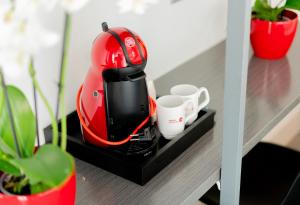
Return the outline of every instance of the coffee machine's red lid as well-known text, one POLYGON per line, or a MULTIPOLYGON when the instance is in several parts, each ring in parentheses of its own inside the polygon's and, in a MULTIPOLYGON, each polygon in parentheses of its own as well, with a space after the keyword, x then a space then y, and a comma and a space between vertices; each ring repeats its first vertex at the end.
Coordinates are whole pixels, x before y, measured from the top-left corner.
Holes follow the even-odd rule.
POLYGON ((124 68, 129 66, 132 67, 139 67, 143 70, 146 64, 147 58, 147 51, 144 43, 138 35, 132 32, 126 28, 108 28, 107 24, 103 22, 102 27, 104 32, 99 35, 95 40, 93 44, 92 51, 92 67, 107 69, 112 68, 124 68))

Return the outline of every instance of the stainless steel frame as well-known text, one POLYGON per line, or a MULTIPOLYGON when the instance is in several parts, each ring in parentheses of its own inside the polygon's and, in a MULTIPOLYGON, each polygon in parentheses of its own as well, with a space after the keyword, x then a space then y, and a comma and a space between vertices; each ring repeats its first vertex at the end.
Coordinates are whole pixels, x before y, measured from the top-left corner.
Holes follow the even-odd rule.
POLYGON ((221 186, 221 205, 238 205, 239 201, 241 166, 243 144, 245 109, 246 89, 248 65, 249 39, 251 8, 251 0, 228 0, 228 29, 226 47, 225 89, 224 98, 223 144, 222 157, 221 186))

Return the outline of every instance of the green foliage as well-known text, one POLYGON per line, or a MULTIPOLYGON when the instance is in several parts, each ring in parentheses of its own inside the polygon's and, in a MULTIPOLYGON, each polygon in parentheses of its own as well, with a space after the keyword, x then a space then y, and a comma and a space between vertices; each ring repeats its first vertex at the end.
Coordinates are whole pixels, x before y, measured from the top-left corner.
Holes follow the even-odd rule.
MULTIPOLYGON (((0 115, 2 111, 5 104, 4 103, 4 99, 5 101, 4 96, 4 95, 2 87, 0 85, 0 115)), ((1 83, 1 79, 0 81, 1 83)))
POLYGON ((287 0, 286 6, 285 7, 289 9, 292 9, 300 11, 300 0, 287 0))
POLYGON ((21 171, 19 167, 17 167, 12 163, 12 159, 17 156, 16 152, 8 146, 4 140, 0 137, 0 170, 6 173, 11 174, 16 176, 20 176, 21 175, 21 171))
POLYGON ((30 106, 24 94, 17 88, 13 86, 8 86, 7 89, 10 102, 13 114, 14 122, 16 129, 18 142, 20 147, 21 155, 21 159, 17 154, 16 148, 15 146, 5 99, 4 97, 2 86, 0 90, 0 171, 15 176, 21 179, 23 179, 10 182, 13 186, 12 190, 16 193, 20 193, 25 186, 30 186, 31 194, 39 193, 59 185, 71 174, 74 169, 74 160, 67 152, 54 145, 42 145, 34 155, 34 146, 36 133, 35 128, 35 118, 30 106))
POLYGON ((3 138, 0 137, 0 153, 2 152, 7 154, 9 156, 16 158, 17 156, 17 155, 16 151, 11 148, 11 147, 7 145, 5 141, 4 142, 3 138))
POLYGON ((271 8, 268 3, 268 0, 256 0, 254 5, 252 9, 253 14, 255 18, 257 18, 268 21, 278 21, 282 20, 282 12, 286 9, 290 9, 299 10, 300 12, 300 0, 287 0, 286 4, 283 7, 279 8, 271 8))
POLYGON ((31 187, 31 192, 32 194, 40 192, 56 186, 62 183, 72 172, 74 168, 74 163, 73 159, 69 154, 58 147, 51 144, 40 147, 36 154, 32 157, 28 158, 23 158, 15 159, 14 162, 23 172, 28 179, 31 187))
MULTIPOLYGON (((36 130, 35 129, 35 117, 33 112, 25 96, 22 91, 17 88, 13 86, 7 86, 7 90, 14 118, 14 122, 16 130, 16 133, 21 154, 22 157, 29 157, 33 155, 35 139, 36 130)), ((0 135, 3 141, 2 140, 3 145, 7 145, 10 149, 17 153, 10 121, 9 116, 4 98, 3 90, 1 87, 0 92, 0 98, 2 98, 0 101, 0 135)), ((7 150, 1 150, 6 153, 7 150)))
POLYGON ((272 21, 278 21, 280 20, 282 11, 286 8, 285 7, 279 8, 272 8, 268 5, 267 0, 256 0, 254 5, 252 9, 252 11, 255 17, 263 20, 272 21))
POLYGON ((21 175, 21 171, 19 167, 15 166, 12 162, 12 160, 13 158, 7 155, 0 151, 0 170, 8 174, 14 175, 15 176, 19 176, 21 175))

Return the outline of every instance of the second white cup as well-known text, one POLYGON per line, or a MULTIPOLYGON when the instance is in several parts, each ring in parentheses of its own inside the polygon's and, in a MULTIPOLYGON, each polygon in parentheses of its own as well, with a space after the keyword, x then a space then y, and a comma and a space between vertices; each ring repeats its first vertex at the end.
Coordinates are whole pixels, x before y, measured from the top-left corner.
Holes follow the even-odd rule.
POLYGON ((188 84, 179 84, 181 85, 177 85, 173 86, 170 90, 170 93, 173 95, 177 95, 181 97, 182 99, 186 100, 188 99, 192 101, 192 107, 188 107, 187 114, 192 114, 192 116, 187 123, 188 124, 192 124, 197 118, 199 111, 204 108, 208 105, 210 101, 210 97, 208 91, 205 87, 197 88, 196 86, 188 84), (202 94, 204 94, 204 100, 200 103, 199 104, 199 99, 202 94))

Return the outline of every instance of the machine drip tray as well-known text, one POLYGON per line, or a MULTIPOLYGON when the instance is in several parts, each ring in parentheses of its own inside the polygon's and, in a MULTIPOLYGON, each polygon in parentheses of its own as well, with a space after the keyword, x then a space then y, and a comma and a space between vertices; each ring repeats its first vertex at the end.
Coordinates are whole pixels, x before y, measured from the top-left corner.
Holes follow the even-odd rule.
MULTIPOLYGON (((128 158, 120 156, 119 154, 111 150, 102 148, 87 144, 82 141, 82 135, 79 120, 75 111, 67 116, 68 130, 68 147, 67 151, 75 157, 127 179, 141 185, 145 184, 165 167, 175 159, 184 151, 208 131, 214 126, 214 119, 215 111, 209 109, 201 110, 196 121, 185 129, 183 132, 171 140, 167 140, 162 137, 161 136, 154 151, 151 156, 141 159, 128 158)), ((50 141, 52 133, 52 129, 49 125, 44 131, 45 133, 46 141, 50 141)))

